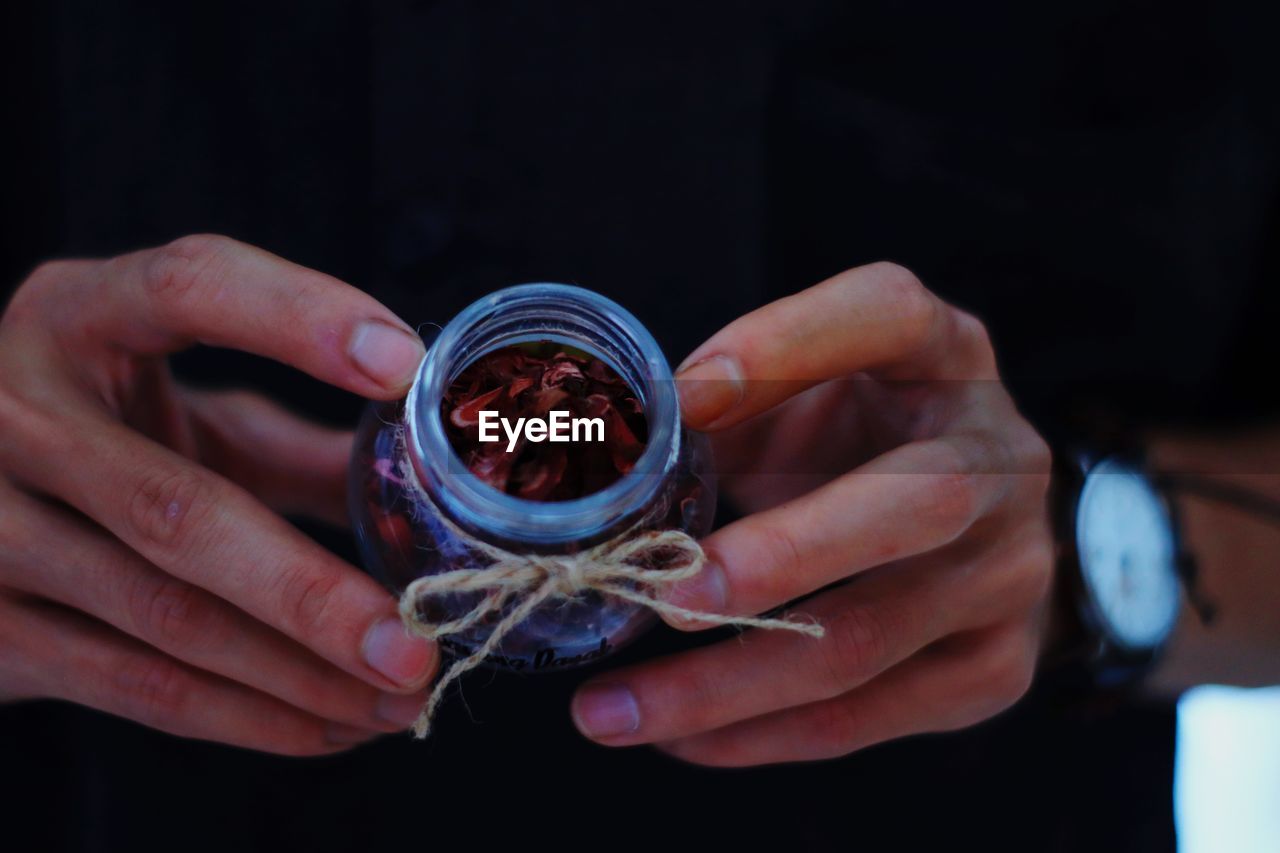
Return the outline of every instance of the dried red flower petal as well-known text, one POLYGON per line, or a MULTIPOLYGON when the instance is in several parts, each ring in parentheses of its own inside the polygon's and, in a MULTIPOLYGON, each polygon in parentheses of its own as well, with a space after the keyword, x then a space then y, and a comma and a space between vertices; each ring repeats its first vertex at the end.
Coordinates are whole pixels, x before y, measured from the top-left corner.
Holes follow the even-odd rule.
POLYGON ((526 416, 546 417, 552 409, 557 409, 569 401, 570 395, 565 389, 556 387, 542 389, 531 394, 527 401, 526 411, 520 412, 517 416, 526 416))
POLYGON ((468 469, 482 481, 499 490, 506 491, 515 459, 516 453, 508 453, 498 445, 483 445, 483 449, 477 449, 468 455, 468 469))
POLYGON ((632 470, 647 441, 647 422, 637 394, 613 368, 597 357, 564 348, 552 341, 510 346, 485 354, 467 366, 450 385, 443 396, 441 412, 451 444, 472 473, 493 487, 530 500, 568 500, 600 490, 632 470), (519 441, 510 453, 505 438, 498 443, 479 442, 478 420, 481 410, 496 410, 504 418, 546 418, 551 410, 568 410, 572 417, 602 418, 605 422, 603 442, 556 443, 519 441))
POLYGON ((556 449, 546 454, 546 459, 527 464, 518 469, 515 475, 516 493, 520 497, 532 500, 547 500, 561 482, 568 464, 568 454, 562 449, 556 449))
POLYGON ((558 387, 570 379, 582 380, 584 378, 581 369, 573 361, 566 359, 558 359, 550 365, 543 371, 540 384, 543 389, 558 387))
POLYGON ((505 390, 499 387, 478 396, 472 397, 457 405, 449 414, 449 421, 458 428, 478 427, 479 412, 486 409, 490 409, 495 399, 505 390))

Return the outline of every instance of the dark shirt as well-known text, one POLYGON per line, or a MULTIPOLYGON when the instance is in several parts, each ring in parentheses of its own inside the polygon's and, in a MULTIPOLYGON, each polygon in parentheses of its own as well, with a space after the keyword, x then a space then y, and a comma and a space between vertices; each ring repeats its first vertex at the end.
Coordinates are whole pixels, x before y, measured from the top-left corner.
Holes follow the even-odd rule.
MULTIPOLYGON (((1042 429, 1064 432, 1083 410, 1139 425, 1189 418, 1214 421, 1268 412, 1274 383, 1255 385, 1250 365, 1275 356, 1264 318, 1275 316, 1278 122, 1265 26, 1230 7, 1088 0, 1046 12, 1042 4, 925 2, 449 2, 112 4, 69 1, 6 11, 7 137, 21 149, 7 180, 3 271, 11 284, 46 256, 114 254, 196 231, 228 234, 365 287, 410 322, 445 321, 467 302, 498 287, 534 279, 580 283, 621 301, 648 325, 674 362, 732 317, 856 264, 889 258, 913 268, 932 289, 986 319, 1018 402, 1042 429)), ((609 750, 587 743, 572 729, 566 705, 583 672, 527 677, 477 672, 446 706, 428 743, 397 736, 337 757, 296 761, 176 739, 75 707, 39 702, 0 709, 0 832, 34 833, 45 849, 404 850, 546 844, 589 849, 620 847, 1095 850, 1172 850, 1173 710, 1163 706, 1068 707, 1043 683, 1017 708, 967 732, 916 737, 825 763, 718 772, 679 764, 647 749, 609 750)), ((196 352, 176 359, 190 381, 258 386, 329 422, 352 424, 361 401, 244 354, 196 352)), ((639 660, 699 641, 659 629, 610 663, 639 660)), ((315 529, 313 534, 352 559, 345 533, 315 529)))

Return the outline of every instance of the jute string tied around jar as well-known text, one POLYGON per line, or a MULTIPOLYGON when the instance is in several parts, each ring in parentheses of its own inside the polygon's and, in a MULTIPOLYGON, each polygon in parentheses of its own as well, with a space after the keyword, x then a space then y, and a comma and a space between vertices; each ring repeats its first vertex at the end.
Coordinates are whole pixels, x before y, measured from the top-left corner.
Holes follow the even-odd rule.
MULTIPOLYGON (((643 530, 643 521, 608 541, 571 554, 551 555, 512 552, 472 537, 434 509, 428 499, 417 502, 467 548, 493 561, 482 568, 452 570, 422 577, 410 583, 400 596, 399 613, 408 631, 432 641, 464 631, 514 603, 510 610, 494 625, 485 641, 467 656, 453 662, 433 688, 413 728, 415 738, 425 738, 446 688, 497 650, 506 636, 546 601, 553 598, 572 598, 589 591, 640 604, 657 612, 707 624, 791 631, 819 638, 826 633, 820 624, 790 619, 724 615, 692 610, 662 599, 653 592, 695 577, 707 563, 704 551, 694 538, 680 530, 643 530), (470 611, 455 619, 434 622, 422 616, 426 602, 455 593, 488 593, 470 611), (645 568, 656 563, 663 568, 645 568)), ((415 472, 406 465, 401 469, 411 491, 421 490, 415 472)))

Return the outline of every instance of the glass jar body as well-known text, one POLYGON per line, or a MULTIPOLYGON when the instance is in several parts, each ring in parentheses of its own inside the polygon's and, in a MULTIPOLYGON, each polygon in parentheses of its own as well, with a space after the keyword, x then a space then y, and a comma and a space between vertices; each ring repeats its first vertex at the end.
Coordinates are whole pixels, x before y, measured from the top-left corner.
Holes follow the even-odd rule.
MULTIPOLYGON (((358 429, 349 482, 350 512, 366 570, 397 596, 417 578, 454 570, 483 569, 494 562, 479 543, 515 554, 567 555, 618 537, 648 530, 678 530, 698 539, 711 529, 717 495, 706 437, 682 428, 669 369, 656 344, 636 319, 613 303, 587 291, 562 285, 523 285, 484 298, 461 313, 434 341, 407 401, 370 405, 358 429), (478 481, 451 449, 439 427, 441 394, 458 372, 474 359, 515 341, 553 340, 600 356, 629 383, 643 403, 651 439, 635 468, 609 487, 570 501, 544 502, 519 499, 478 481)), ((558 670, 596 661, 631 641, 657 620, 645 606, 588 590, 547 600, 503 638, 486 665, 523 672, 558 670)), ((420 617, 432 624, 459 618, 482 601, 485 591, 443 594, 420 604, 420 617)), ((519 602, 518 597, 477 624, 440 640, 443 649, 456 656, 466 656, 485 641, 494 625, 519 602)))
MULTIPOLYGON (((715 506, 715 487, 707 465, 709 453, 703 435, 685 432, 677 462, 649 503, 589 539, 550 546, 507 540, 471 525, 462 528, 450 513, 448 492, 432 494, 413 481, 412 465, 405 446, 404 402, 370 405, 357 432, 351 487, 352 516, 361 555, 368 572, 396 596, 418 577, 454 570, 483 568, 492 561, 466 543, 469 537, 515 552, 569 553, 619 534, 634 524, 645 530, 676 529, 700 538, 711 530, 715 506), (451 519, 449 525, 441 524, 440 516, 451 519)), ((656 615, 641 605, 587 591, 571 599, 548 600, 502 640, 500 650, 486 661, 487 665, 518 671, 541 671, 566 668, 596 661, 627 644, 653 625, 656 615)), ((435 610, 422 614, 432 621, 457 618, 473 609, 484 593, 456 593, 430 604, 435 610)), ((467 631, 441 639, 441 645, 453 655, 466 655, 483 642, 497 616, 467 631)))

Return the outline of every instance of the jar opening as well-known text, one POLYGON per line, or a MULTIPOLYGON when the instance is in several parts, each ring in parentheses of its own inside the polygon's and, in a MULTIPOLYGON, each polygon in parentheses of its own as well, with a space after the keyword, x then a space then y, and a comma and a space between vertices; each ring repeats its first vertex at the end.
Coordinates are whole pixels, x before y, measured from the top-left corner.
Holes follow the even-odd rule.
POLYGON ((558 284, 527 284, 501 290, 473 303, 450 322, 430 347, 406 403, 407 453, 424 487, 458 523, 507 539, 544 545, 593 539, 638 515, 648 506, 674 467, 679 454, 679 412, 670 369, 656 342, 633 315, 604 297, 582 288, 558 284), (637 396, 647 421, 648 441, 632 469, 601 490, 567 500, 549 501, 531 500, 502 492, 471 473, 450 444, 440 414, 443 395, 460 373, 479 358, 505 347, 551 340, 586 352, 609 365, 637 396))
POLYGON ((640 393, 634 390, 607 360, 564 341, 542 340, 533 343, 500 346, 476 357, 449 381, 439 414, 453 451, 473 474, 500 491, 536 501, 562 501, 600 492, 631 469, 647 445, 648 421, 640 393))

